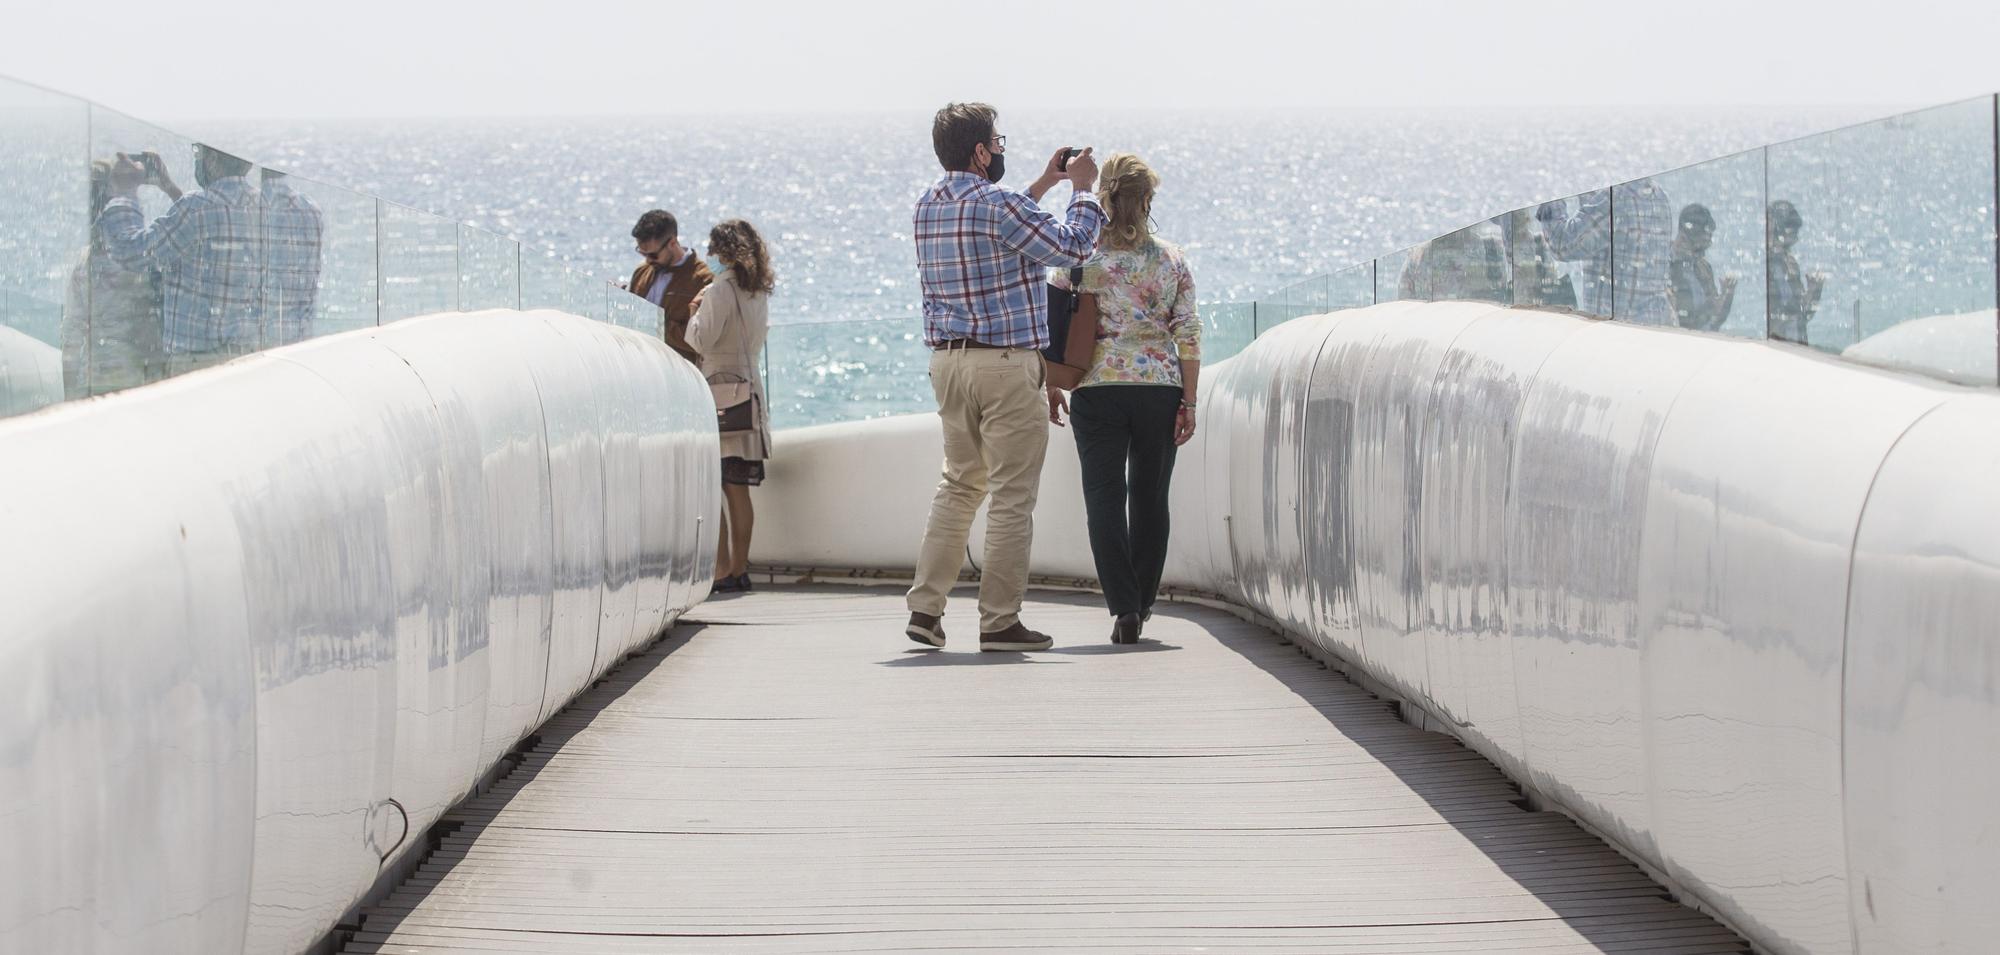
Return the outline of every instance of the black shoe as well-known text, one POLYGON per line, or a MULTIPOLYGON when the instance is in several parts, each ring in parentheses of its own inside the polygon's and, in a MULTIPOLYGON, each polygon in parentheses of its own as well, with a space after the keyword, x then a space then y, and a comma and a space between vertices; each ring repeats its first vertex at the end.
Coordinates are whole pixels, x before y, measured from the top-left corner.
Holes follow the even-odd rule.
POLYGON ((941 624, 941 617, 913 612, 906 627, 906 633, 912 641, 932 647, 941 648, 946 645, 946 636, 941 624))
POLYGON ((1111 639, 1112 644, 1134 644, 1138 642, 1141 625, 1141 615, 1128 613, 1115 618, 1111 639))
POLYGON ((1001 631, 981 634, 981 651, 1038 651, 1051 649, 1053 641, 1047 635, 1030 630, 1018 621, 1013 625, 1001 631))
POLYGON ((743 588, 738 577, 723 577, 714 581, 711 590, 711 594, 719 594, 740 592, 743 588))
POLYGON ((739 592, 749 593, 754 589, 750 576, 747 572, 736 576, 738 577, 734 578, 734 589, 739 592))

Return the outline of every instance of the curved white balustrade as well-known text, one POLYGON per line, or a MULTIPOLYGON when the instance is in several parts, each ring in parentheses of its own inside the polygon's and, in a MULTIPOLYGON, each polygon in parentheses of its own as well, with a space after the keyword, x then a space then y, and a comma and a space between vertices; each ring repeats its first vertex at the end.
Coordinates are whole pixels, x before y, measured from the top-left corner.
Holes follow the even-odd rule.
MULTIPOLYGON (((1204 375, 1200 432, 1177 463, 1169 582, 1220 594, 1268 616, 1405 697, 1525 783, 1641 856, 1773 952, 1979 951, 1999 932, 2000 851, 1983 834, 2000 782, 1989 753, 2000 740, 2000 655, 1993 646, 2000 576, 2000 395, 1849 364, 1799 348, 1468 303, 1395 303, 1286 322, 1204 375)), ((767 564, 909 568, 940 458, 935 417, 912 416, 783 432, 759 504, 756 559, 767 564)), ((1073 447, 1068 432, 1053 433, 1037 516, 1034 567, 1041 575, 1091 575, 1073 447)), ((1060 643, 1101 640, 1095 633, 1055 634, 1060 643)))
POLYGON ((9 951, 292 952, 309 946, 509 748, 593 679, 708 593, 720 481, 712 402, 699 374, 655 339, 560 313, 491 312, 411 320, 259 354, 222 368, 0 424, 0 621, 0 845, 0 947, 9 951))

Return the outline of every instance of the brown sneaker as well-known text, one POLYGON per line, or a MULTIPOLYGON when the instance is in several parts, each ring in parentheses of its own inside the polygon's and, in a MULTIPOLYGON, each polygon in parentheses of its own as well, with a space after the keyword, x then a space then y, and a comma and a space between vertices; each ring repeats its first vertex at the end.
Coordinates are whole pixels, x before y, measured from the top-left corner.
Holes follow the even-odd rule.
POLYGON ((991 633, 981 633, 981 651, 1038 651, 1051 649, 1053 643, 1052 639, 1044 634, 1030 630, 1018 621, 1005 630, 991 633))
POLYGON ((941 624, 941 616, 912 612, 905 632, 912 641, 939 648, 946 646, 946 636, 941 624))

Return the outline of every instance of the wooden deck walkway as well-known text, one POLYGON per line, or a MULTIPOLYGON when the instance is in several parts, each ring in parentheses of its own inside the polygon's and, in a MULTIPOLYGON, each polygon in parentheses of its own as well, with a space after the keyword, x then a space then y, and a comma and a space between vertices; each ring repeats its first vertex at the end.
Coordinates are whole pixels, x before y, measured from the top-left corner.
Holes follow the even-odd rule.
POLYGON ((922 650, 902 636, 902 598, 897 590, 830 587, 775 590, 712 601, 553 720, 523 766, 448 817, 461 825, 410 880, 370 912, 348 953, 928 952, 935 951, 1653 952, 1685 955, 1747 951, 1743 942, 1709 918, 1678 905, 1617 854, 1557 814, 1524 812, 1501 774, 1455 741, 1398 722, 1389 707, 1260 629, 1219 610, 1165 603, 1136 648, 1108 644, 1109 620, 1095 597, 1033 594, 1024 619, 1057 638, 1051 653, 980 655, 971 599, 954 597, 946 651, 922 650))

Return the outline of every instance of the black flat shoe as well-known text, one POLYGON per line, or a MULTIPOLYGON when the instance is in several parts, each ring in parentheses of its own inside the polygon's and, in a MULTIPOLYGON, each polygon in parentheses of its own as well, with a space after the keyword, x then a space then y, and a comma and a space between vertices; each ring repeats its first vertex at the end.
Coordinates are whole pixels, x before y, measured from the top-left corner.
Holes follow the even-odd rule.
POLYGON ((1140 614, 1125 614, 1116 618, 1110 640, 1114 644, 1134 644, 1138 642, 1141 625, 1140 614))
POLYGON ((734 585, 734 591, 747 593, 753 591, 753 584, 749 574, 747 572, 736 576, 733 581, 734 585))

